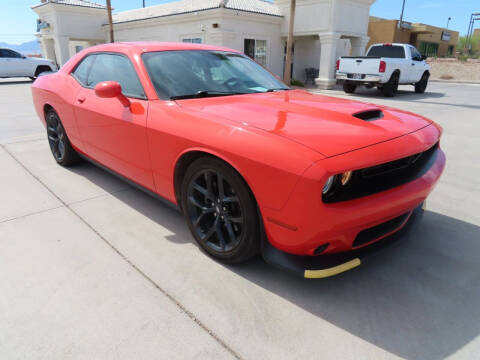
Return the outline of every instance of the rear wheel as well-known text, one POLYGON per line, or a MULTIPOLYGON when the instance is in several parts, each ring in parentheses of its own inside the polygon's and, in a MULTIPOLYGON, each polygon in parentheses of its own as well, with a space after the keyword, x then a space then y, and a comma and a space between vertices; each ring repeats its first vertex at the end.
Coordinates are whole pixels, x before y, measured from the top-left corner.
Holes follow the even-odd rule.
POLYGON ((54 110, 49 110, 46 115, 47 131, 48 140, 52 154, 57 163, 63 166, 68 166, 74 164, 79 160, 79 156, 73 148, 70 142, 59 117, 54 110))
POLYGON ((227 164, 216 158, 200 158, 191 164, 186 173, 182 182, 181 200, 182 208, 188 225, 195 239, 202 248, 213 257, 225 263, 240 263, 258 254, 260 247, 260 224, 255 201, 247 185, 238 173, 227 164))
POLYGON ((399 83, 399 73, 395 73, 391 76, 390 80, 381 87, 380 90, 385 97, 394 97, 396 94, 398 89, 399 83))
POLYGON ((353 83, 349 82, 344 82, 343 85, 343 89, 345 93, 354 93, 354 92, 356 89, 357 85, 353 83))
POLYGON ((51 71, 51 68, 47 66, 38 66, 35 72, 34 77, 30 77, 30 79, 35 80, 41 73, 51 71))
POLYGON ((415 84, 415 93, 424 93, 427 87, 429 78, 429 75, 426 71, 422 76, 421 80, 419 82, 415 84))

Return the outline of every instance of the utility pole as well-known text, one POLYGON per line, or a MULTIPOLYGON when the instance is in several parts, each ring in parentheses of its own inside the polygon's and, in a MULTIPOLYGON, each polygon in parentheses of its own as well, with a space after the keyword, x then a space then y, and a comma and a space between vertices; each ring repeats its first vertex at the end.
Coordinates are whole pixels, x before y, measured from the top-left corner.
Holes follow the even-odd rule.
POLYGON ((108 16, 109 23, 110 37, 110 42, 113 43, 114 41, 114 33, 113 26, 112 13, 111 0, 106 0, 108 16))
POLYGON ((474 22, 477 20, 480 20, 480 17, 476 17, 480 15, 480 13, 472 13, 471 16, 467 33, 464 50, 468 51, 467 52, 467 55, 470 51, 470 44, 471 38, 473 35, 474 22))
POLYGON ((143 0, 143 8, 145 8, 145 0, 143 0))
POLYGON ((289 31, 288 33, 285 64, 284 77, 284 82, 289 86, 291 82, 291 73, 292 55, 293 41, 294 23, 296 4, 296 0, 291 0, 290 7, 289 31))
POLYGON ((400 18, 398 27, 401 28, 402 28, 403 18, 405 5, 405 1, 407 0, 403 0, 402 8, 400 18))

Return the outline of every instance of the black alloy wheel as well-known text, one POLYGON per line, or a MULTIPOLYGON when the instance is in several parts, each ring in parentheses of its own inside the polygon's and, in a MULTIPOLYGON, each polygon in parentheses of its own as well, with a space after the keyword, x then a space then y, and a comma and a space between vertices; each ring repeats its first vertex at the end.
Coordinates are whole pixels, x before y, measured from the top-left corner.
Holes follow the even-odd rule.
POLYGON ((66 166, 70 165, 74 163, 79 159, 77 154, 71 145, 64 128, 56 112, 52 110, 49 110, 46 116, 47 135, 50 148, 56 162, 61 165, 66 166))
POLYGON ((188 170, 183 182, 182 191, 182 208, 191 231, 196 240, 204 250, 214 257, 228 263, 242 262, 255 255, 259 249, 259 221, 254 200, 242 178, 228 165, 216 159, 203 158, 193 163, 188 170))

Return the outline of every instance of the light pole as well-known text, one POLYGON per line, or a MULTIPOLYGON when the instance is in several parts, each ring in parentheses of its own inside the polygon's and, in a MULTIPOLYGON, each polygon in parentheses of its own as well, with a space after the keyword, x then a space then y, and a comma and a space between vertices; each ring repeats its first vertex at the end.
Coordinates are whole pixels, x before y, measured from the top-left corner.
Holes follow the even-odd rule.
POLYGON ((143 0, 143 8, 145 8, 145 0, 143 0))
POLYGON ((448 18, 446 28, 448 30, 450 20, 453 18, 449 17, 448 18))
POLYGON ((404 13, 405 3, 406 0, 403 0, 402 8, 401 12, 400 19, 398 27, 401 28, 402 28, 403 18, 404 13))
POLYGON ((472 13, 470 19, 469 26, 465 43, 465 49, 467 52, 467 54, 470 50, 470 44, 471 38, 473 34, 474 22, 478 20, 480 20, 480 17, 476 17, 479 16, 480 16, 480 13, 472 13))

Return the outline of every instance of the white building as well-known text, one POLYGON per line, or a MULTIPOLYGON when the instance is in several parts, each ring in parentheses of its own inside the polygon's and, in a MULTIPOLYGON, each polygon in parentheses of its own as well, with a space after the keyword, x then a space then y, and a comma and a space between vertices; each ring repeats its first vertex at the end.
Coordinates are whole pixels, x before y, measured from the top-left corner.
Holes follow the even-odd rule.
MULTIPOLYGON (((276 0, 272 2, 261 0, 182 0, 173 2, 113 14, 115 41, 172 41, 197 42, 223 46, 239 50, 254 58, 273 72, 279 75, 283 74, 285 47, 289 20, 290 0, 276 0)), ((335 82, 334 75, 336 57, 343 55, 363 55, 368 40, 367 36, 370 6, 376 0, 297 0, 294 31, 293 78, 304 81, 307 68, 319 69, 319 76, 315 81, 317 85, 323 88, 331 87, 335 82)), ((106 42, 108 38, 107 14, 105 6, 83 0, 43 0, 32 8, 39 16, 38 36, 44 56, 62 65, 73 55, 84 47, 106 42)))

